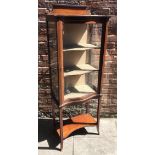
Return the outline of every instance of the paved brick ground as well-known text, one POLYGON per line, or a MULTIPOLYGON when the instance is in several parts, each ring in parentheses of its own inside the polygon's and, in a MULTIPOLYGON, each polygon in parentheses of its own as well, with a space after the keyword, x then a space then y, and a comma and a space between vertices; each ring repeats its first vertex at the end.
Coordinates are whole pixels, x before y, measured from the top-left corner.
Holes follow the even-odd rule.
POLYGON ((59 151, 60 146, 59 141, 60 143, 59 138, 56 133, 52 132, 52 120, 49 119, 39 120, 39 130, 38 143, 39 141, 38 148, 38 154, 41 155, 116 155, 116 140, 117 136, 116 127, 117 121, 116 123, 116 118, 104 118, 106 119, 101 119, 100 126, 100 135, 95 134, 97 133, 96 127, 87 127, 79 130, 75 132, 69 137, 65 140, 64 141, 64 147, 62 152, 59 151))

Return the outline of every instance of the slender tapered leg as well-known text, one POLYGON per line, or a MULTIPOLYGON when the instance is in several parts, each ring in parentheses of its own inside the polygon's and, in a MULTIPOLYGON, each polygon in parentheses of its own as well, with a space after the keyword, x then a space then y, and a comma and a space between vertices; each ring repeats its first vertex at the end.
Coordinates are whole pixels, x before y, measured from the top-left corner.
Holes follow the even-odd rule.
POLYGON ((90 112, 89 111, 89 104, 87 102, 85 105, 86 109, 86 113, 90 112))
POLYGON ((55 129, 56 124, 55 119, 55 107, 53 103, 52 106, 52 110, 53 122, 53 126, 55 129))
POLYGON ((63 146, 63 109, 61 107, 60 109, 59 121, 60 123, 60 140, 61 144, 60 142, 60 148, 62 152, 63 146))
MULTIPOLYGON (((59 91, 59 105, 62 105, 64 102, 64 77, 63 79, 64 75, 64 71, 63 73, 64 70, 63 67, 64 69, 63 57, 64 59, 63 54, 63 21, 59 19, 57 22, 57 43, 58 59, 58 75, 59 91)), ((61 151, 63 147, 63 109, 64 108, 60 107, 60 116, 59 114, 60 120, 60 133, 61 147, 61 151)))
POLYGON ((99 135, 100 133, 99 129, 100 119, 100 115, 101 101, 101 97, 99 97, 98 100, 97 113, 97 131, 99 135))
MULTIPOLYGON (((101 48, 102 46, 100 53, 99 68, 100 68, 98 76, 98 94, 101 94, 102 88, 101 84, 105 82, 103 82, 103 76, 105 63, 104 59, 105 60, 106 51, 107 43, 108 27, 108 21, 104 22, 106 23, 102 23, 102 33, 101 44, 101 48)), ((97 115, 97 126, 98 134, 100 134, 99 130, 100 116, 101 100, 101 96, 99 96, 98 100, 97 115)))

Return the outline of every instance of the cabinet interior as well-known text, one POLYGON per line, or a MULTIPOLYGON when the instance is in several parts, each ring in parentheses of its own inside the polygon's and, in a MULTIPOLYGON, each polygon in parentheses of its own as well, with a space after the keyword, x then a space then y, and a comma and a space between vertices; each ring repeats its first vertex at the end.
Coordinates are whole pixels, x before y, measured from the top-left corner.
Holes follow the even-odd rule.
MULTIPOLYGON (((95 93, 96 91, 93 86, 92 83, 92 74, 88 74, 94 71, 98 71, 99 66, 97 65, 93 65, 93 60, 95 60, 91 58, 93 57, 92 51, 94 54, 93 49, 99 48, 95 45, 91 44, 91 36, 92 34, 90 33, 91 27, 89 24, 79 24, 65 23, 64 26, 63 33, 64 61, 64 89, 65 94, 64 99, 74 98, 79 97, 85 97, 83 96, 88 95, 91 93, 95 93)), ((95 73, 96 79, 94 79, 95 81, 98 77, 95 73)))

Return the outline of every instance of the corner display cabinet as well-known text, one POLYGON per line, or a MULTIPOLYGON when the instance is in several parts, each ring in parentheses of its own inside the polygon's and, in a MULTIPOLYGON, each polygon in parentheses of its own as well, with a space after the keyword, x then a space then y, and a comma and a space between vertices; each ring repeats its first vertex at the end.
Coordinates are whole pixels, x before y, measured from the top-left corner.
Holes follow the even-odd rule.
MULTIPOLYGON (((103 73, 104 61, 104 56, 106 48, 107 24, 110 16, 98 15, 91 15, 89 10, 84 6, 74 6, 58 5, 54 5, 52 10, 47 16, 47 35, 48 41, 49 61, 50 71, 51 91, 52 99, 54 99, 54 103, 52 103, 57 105, 59 109, 59 127, 56 129, 61 141, 61 151, 63 147, 63 140, 69 136, 72 132, 78 129, 88 126, 97 126, 98 135, 99 133, 100 105, 101 103, 101 86, 103 73), (69 105, 79 104, 83 104, 88 105, 91 99, 97 99, 97 119, 93 118, 88 112, 88 106, 86 106, 86 113, 75 116, 66 121, 70 123, 65 124, 66 120, 63 119, 63 108, 69 105)), ((54 105, 52 107, 53 117, 54 122, 55 120, 55 114, 54 105)))

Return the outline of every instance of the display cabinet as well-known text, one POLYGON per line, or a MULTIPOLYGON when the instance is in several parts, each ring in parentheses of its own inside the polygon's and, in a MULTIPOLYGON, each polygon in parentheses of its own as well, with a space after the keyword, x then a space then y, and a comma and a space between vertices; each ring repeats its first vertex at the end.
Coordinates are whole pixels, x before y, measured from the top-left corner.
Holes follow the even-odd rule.
MULTIPOLYGON (((89 10, 87 10, 85 6, 81 6, 77 7, 73 6, 62 6, 55 5, 53 11, 47 15, 47 36, 48 40, 49 62, 50 69, 51 91, 52 98, 54 99, 54 104, 58 105, 59 111, 59 128, 56 129, 60 137, 61 143, 61 151, 63 147, 63 140, 69 136, 72 132, 78 129, 83 127, 96 125, 99 134, 100 105, 101 103, 101 87, 103 76, 104 60, 106 47, 107 27, 108 21, 110 17, 102 15, 91 15, 89 10), (96 119, 89 114, 87 108, 85 114, 81 114, 64 121, 63 116, 63 108, 69 105, 80 104, 89 104, 90 99, 98 99, 97 113, 97 117, 96 119)), ((53 105, 53 120, 55 120, 55 113, 53 105)))

